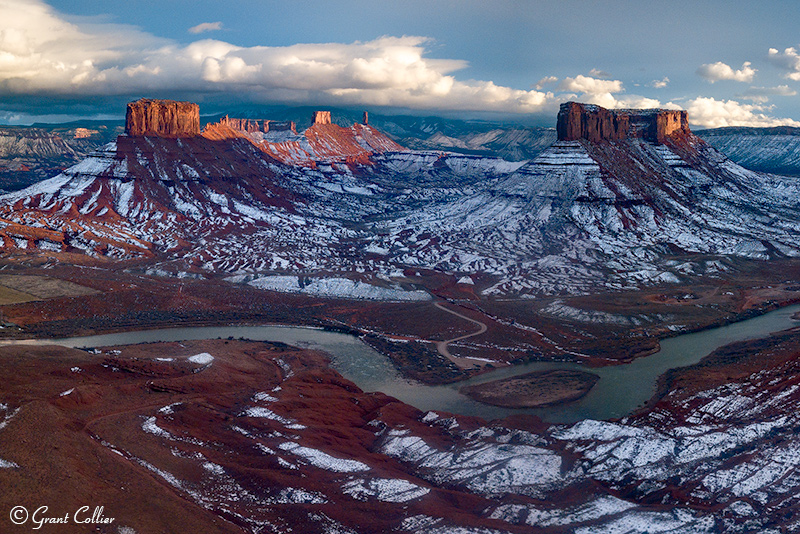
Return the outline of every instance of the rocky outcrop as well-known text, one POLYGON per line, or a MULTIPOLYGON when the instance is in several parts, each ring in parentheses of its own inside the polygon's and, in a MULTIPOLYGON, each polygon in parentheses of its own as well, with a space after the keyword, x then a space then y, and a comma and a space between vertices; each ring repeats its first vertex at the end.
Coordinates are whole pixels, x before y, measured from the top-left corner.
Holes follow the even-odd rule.
POLYGON ((604 140, 618 140, 632 138, 642 138, 661 145, 667 138, 677 133, 690 134, 686 111, 680 110, 650 109, 638 110, 633 109, 611 110, 594 105, 571 102, 561 105, 557 121, 558 140, 569 141, 580 139, 586 139, 593 142, 604 140))
POLYGON ((315 111, 312 115, 312 125, 321 124, 319 125, 331 124, 331 115, 330 111, 315 111))
POLYGON ((250 133, 259 132, 269 132, 269 120, 259 120, 247 119, 231 118, 227 115, 220 120, 219 124, 226 126, 232 129, 250 133))
POLYGON ((199 107, 196 103, 151 99, 141 99, 134 102, 130 102, 127 107, 125 131, 128 136, 153 136, 174 138, 196 136, 200 134, 199 117, 199 107))
POLYGON ((320 161, 368 164, 371 155, 387 152, 398 152, 406 149, 378 130, 366 124, 355 123, 348 128, 332 123, 330 111, 316 111, 311 119, 315 122, 303 132, 297 134, 295 122, 245 119, 237 119, 226 116, 216 123, 207 124, 202 134, 205 138, 214 140, 243 138, 254 144, 262 151, 281 162, 294 165, 313 167, 320 161))
POLYGON ((277 121, 266 119, 261 120, 253 119, 231 118, 227 115, 221 119, 216 125, 224 126, 234 130, 249 133, 253 133, 260 132, 264 133, 280 131, 290 131, 296 134, 296 124, 292 121, 277 121))
POLYGON ((368 113, 369 112, 365 111, 363 113, 363 118, 362 123, 363 125, 367 125, 369 124, 368 117, 368 113))

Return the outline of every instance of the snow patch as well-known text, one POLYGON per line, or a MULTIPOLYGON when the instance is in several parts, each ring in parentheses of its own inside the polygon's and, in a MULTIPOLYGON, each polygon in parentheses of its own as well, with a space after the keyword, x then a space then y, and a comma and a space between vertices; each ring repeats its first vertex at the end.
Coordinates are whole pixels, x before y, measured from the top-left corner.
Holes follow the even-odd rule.
POLYGON ((214 357, 208 353, 201 353, 192 356, 188 358, 188 361, 201 365, 207 365, 211 363, 214 359, 214 357))
POLYGON ((285 442, 278 445, 281 450, 291 453, 302 458, 312 465, 321 469, 336 472, 345 473, 367 471, 370 469, 368 465, 356 460, 345 459, 337 458, 319 450, 303 446, 293 442, 285 442))
POLYGON ((407 502, 421 497, 429 493, 430 489, 421 487, 406 480, 400 479, 396 479, 375 478, 373 479, 357 479, 349 481, 343 485, 343 492, 351 496, 355 499, 363 501, 372 498, 385 502, 390 502, 394 503, 407 502))
POLYGON ((247 284, 260 289, 283 292, 301 293, 321 297, 388 301, 421 301, 433 299, 427 292, 420 290, 407 291, 400 289, 381 287, 366 283, 343 278, 311 278, 283 275, 261 276, 247 284))

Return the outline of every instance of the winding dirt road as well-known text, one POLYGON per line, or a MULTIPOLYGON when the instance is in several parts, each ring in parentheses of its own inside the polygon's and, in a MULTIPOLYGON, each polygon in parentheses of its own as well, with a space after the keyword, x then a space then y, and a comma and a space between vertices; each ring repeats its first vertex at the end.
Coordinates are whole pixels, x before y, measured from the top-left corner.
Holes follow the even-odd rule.
POLYGON ((448 349, 448 344, 482 334, 488 329, 486 324, 468 317, 462 314, 447 308, 439 302, 433 304, 438 308, 444 311, 475 324, 480 327, 477 331, 447 340, 436 342, 436 346, 439 353, 450 360, 460 368, 471 368, 477 365, 484 365, 486 361, 453 356, 448 349))

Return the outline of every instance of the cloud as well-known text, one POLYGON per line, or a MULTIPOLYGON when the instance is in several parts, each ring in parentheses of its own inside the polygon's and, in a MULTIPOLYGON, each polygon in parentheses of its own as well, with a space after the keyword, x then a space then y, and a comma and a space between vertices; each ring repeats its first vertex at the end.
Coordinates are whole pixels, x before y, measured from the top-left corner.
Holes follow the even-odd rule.
POLYGON ((645 109, 662 107, 659 100, 637 95, 628 95, 616 96, 610 93, 603 93, 594 95, 587 95, 586 101, 609 109, 623 109, 627 108, 638 109, 645 109))
POLYGON ((752 87, 740 95, 740 97, 749 100, 760 103, 764 103, 768 102, 771 96, 793 96, 797 95, 797 91, 790 88, 787 84, 774 87, 752 87))
POLYGON ((558 81, 558 77, 554 76, 548 76, 540 79, 535 85, 535 89, 540 90, 544 88, 545 86, 554 84, 558 81))
POLYGON ((197 34, 212 31, 217 31, 222 29, 222 22, 205 22, 192 27, 188 29, 188 33, 197 34))
POLYGON ((667 87, 670 81, 668 77, 664 77, 663 79, 659 80, 653 80, 647 84, 645 84, 649 87, 657 89, 661 89, 667 87))
POLYGON ((589 94, 612 93, 617 93, 623 91, 623 85, 621 81, 617 80, 605 80, 581 75, 574 77, 566 77, 557 88, 561 90, 589 94))
POLYGON ((800 126, 800 122, 791 119, 770 117, 763 112, 770 108, 756 104, 743 104, 733 100, 719 100, 709 97, 699 97, 687 102, 685 108, 688 112, 688 118, 691 123, 702 127, 713 128, 733 126, 765 127, 776 126, 800 126))
POLYGON ((0 3, 0 16, 4 22, 0 34, 0 94, 20 94, 28 91, 57 92, 64 88, 79 88, 94 77, 101 76, 101 65, 132 63, 144 51, 166 45, 167 41, 142 32, 131 26, 85 23, 80 26, 65 21, 50 7, 40 1, 6 0, 0 3))
POLYGON ((794 47, 790 47, 785 49, 782 53, 774 48, 770 48, 768 52, 768 60, 776 66, 784 70, 789 71, 785 75, 786 78, 796 81, 800 81, 800 56, 794 47))
POLYGON ((611 74, 605 71, 598 69, 594 68, 590 70, 589 75, 593 77, 604 79, 609 79, 612 77, 611 74))
POLYGON ((460 80, 452 74, 468 65, 459 59, 434 59, 426 57, 429 39, 415 36, 383 37, 367 42, 304 44, 281 47, 241 47, 220 40, 204 39, 185 45, 155 37, 126 25, 72 24, 41 0, 2 0, 0 4, 0 15, 7 21, 0 33, 0 97, 58 95, 64 97, 123 95, 155 95, 173 92, 246 94, 252 100, 290 102, 316 101, 320 104, 358 104, 430 109, 520 112, 555 111, 558 103, 552 93, 514 89, 483 80, 460 80))
POLYGON ((652 108, 660 106, 660 101, 636 95, 617 95, 625 91, 622 81, 618 80, 605 80, 582 75, 574 77, 566 77, 558 84, 557 89, 561 91, 566 91, 580 94, 580 100, 584 102, 598 105, 609 109, 628 108, 652 108))
POLYGON ((702 65, 697 69, 696 73, 706 80, 712 83, 723 80, 730 80, 742 82, 751 82, 753 79, 757 70, 751 67, 751 62, 743 62, 742 69, 736 70, 723 62, 719 61, 712 64, 706 64, 702 65))

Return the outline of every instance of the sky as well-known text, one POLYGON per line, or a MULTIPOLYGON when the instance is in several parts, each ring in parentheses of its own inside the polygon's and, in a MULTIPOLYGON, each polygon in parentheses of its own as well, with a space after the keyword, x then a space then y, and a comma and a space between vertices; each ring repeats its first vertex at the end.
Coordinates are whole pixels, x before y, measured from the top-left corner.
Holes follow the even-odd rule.
POLYGON ((201 113, 223 111, 226 106, 297 105, 353 107, 399 113, 505 117, 552 126, 560 103, 573 100, 614 108, 659 107, 688 110, 692 127, 800 125, 800 2, 789 0, 664 1, 508 0, 326 0, 136 0, 0 0, 0 123, 60 122, 80 118, 123 118, 125 102, 142 97, 183 99, 201 103, 201 113))

